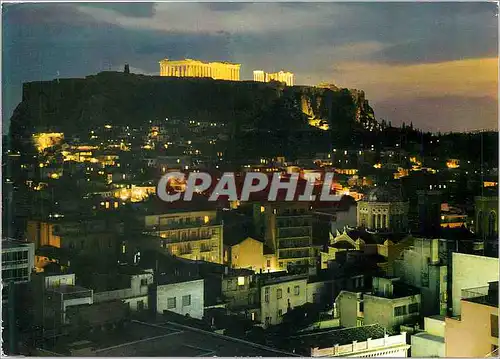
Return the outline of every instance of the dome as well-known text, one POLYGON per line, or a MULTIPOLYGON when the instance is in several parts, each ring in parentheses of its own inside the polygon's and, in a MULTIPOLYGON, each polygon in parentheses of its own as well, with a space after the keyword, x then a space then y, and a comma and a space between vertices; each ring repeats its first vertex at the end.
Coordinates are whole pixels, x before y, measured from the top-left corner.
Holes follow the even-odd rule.
POLYGON ((363 199, 363 201, 374 202, 403 202, 406 200, 403 191, 402 187, 397 185, 386 185, 384 186, 376 187, 372 189, 367 193, 363 199))

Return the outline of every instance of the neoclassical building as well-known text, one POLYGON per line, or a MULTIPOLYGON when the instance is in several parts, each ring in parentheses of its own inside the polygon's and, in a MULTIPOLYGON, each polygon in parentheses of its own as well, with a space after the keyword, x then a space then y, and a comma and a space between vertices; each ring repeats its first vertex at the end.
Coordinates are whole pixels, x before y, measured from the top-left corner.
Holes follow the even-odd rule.
POLYGON ((479 196, 475 197, 475 231, 479 236, 484 237, 490 237, 495 236, 498 232, 498 196, 492 195, 487 196, 479 196))
POLYGON ((294 74, 290 72, 281 71, 274 73, 267 73, 261 70, 257 70, 253 71, 254 81, 261 82, 268 82, 272 81, 285 82, 287 86, 293 86, 294 84, 294 74))
POLYGON ((237 64, 225 62, 211 62, 207 63, 197 60, 189 59, 173 61, 168 59, 164 59, 159 62, 160 66, 160 76, 181 77, 206 77, 218 80, 240 81, 240 70, 241 64, 237 64))
POLYGON ((358 202, 357 211, 357 225, 368 230, 375 230, 389 232, 405 232, 408 228, 408 218, 409 202, 404 198, 401 188, 394 186, 383 186, 376 187, 368 192, 366 196, 362 200, 358 202))

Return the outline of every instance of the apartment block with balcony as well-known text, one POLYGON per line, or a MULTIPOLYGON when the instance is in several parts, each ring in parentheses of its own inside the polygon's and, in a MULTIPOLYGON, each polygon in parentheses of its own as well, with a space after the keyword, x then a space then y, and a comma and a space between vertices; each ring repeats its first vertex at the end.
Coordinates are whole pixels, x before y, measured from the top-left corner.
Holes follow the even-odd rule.
POLYGON ((409 285, 419 288, 422 299, 422 306, 421 311, 422 315, 427 316, 440 314, 445 316, 447 309, 447 274, 448 268, 443 257, 439 254, 440 248, 440 239, 414 238, 413 245, 403 250, 400 258, 396 259, 392 264, 392 273, 401 279, 401 281, 409 285))
POLYGON ((413 323, 420 317, 421 299, 421 295, 417 289, 400 282, 399 278, 390 278, 374 277, 372 280, 372 290, 369 292, 358 292, 342 291, 336 299, 336 307, 340 316, 340 324, 344 327, 350 327, 374 324, 378 323, 383 326, 390 332, 395 333, 399 332, 401 324, 413 323))
POLYGON ((446 318, 445 339, 445 355, 448 357, 498 357, 499 326, 498 293, 498 280, 486 286, 479 287, 462 290, 461 303, 461 315, 457 317, 446 318))
POLYGON ((290 275, 284 276, 262 275, 259 280, 260 288, 260 312, 262 324, 267 327, 281 323, 283 315, 288 311, 307 302, 307 275, 290 275))
POLYGON ((40 324, 47 330, 58 330, 68 322, 66 317, 68 308, 85 304, 89 305, 94 303, 93 290, 75 284, 76 281, 75 274, 71 273, 48 274, 44 272, 35 274, 32 281, 33 295, 40 299, 35 302, 35 319, 36 323, 40 324))
POLYGON ((2 241, 2 282, 4 286, 10 283, 14 283, 29 282, 31 278, 31 275, 34 269, 34 252, 35 248, 33 243, 12 239, 4 238, 2 241))
POLYGON ((312 238, 312 216, 309 203, 303 202, 276 202, 262 205, 258 204, 254 204, 254 222, 258 231, 262 234, 265 239, 267 246, 277 255, 278 270, 286 270, 290 265, 307 266, 314 266, 316 263, 316 252, 313 247, 312 238))
POLYGON ((94 288, 94 302, 99 303, 117 300, 121 300, 126 303, 131 311, 140 311, 148 309, 148 299, 149 287, 153 282, 153 270, 142 270, 132 267, 123 267, 119 273, 97 275, 93 275, 91 287, 94 288))
POLYGON ((200 260, 223 264, 223 226, 217 219, 217 214, 215 210, 203 211, 188 211, 172 210, 156 214, 149 214, 144 217, 144 224, 146 233, 160 237, 160 248, 164 251, 170 254, 187 259, 196 260, 200 260))

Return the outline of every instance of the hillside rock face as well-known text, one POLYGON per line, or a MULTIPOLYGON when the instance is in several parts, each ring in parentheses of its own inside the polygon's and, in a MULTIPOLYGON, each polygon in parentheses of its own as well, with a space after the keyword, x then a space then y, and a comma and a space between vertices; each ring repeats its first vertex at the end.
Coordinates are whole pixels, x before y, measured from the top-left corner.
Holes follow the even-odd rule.
POLYGON ((22 138, 41 131, 54 131, 75 134, 106 124, 140 126, 151 120, 160 120, 167 117, 187 120, 222 122, 237 129, 258 127, 263 119, 273 122, 266 125, 276 130, 283 128, 304 130, 310 117, 327 121, 331 132, 358 126, 363 118, 373 117, 373 112, 361 91, 342 89, 301 86, 287 87, 280 83, 262 83, 250 81, 235 82, 196 78, 178 78, 156 77, 113 72, 104 72, 84 78, 25 83, 23 87, 23 99, 14 112, 11 122, 11 136, 22 138), (280 107, 279 115, 269 116, 275 106, 280 107), (299 111, 303 116, 296 116, 299 111))

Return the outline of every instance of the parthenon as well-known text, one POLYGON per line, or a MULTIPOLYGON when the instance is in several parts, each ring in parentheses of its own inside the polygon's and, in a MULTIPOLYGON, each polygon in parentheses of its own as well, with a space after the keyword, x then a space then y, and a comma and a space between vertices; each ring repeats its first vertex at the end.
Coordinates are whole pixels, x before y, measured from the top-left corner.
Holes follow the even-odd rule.
POLYGON ((213 62, 207 63, 197 60, 189 59, 174 61, 164 59, 160 61, 160 76, 185 77, 206 77, 221 80, 240 81, 240 64, 236 64, 224 62, 213 62))
POLYGON ((294 74, 290 72, 281 71, 274 73, 267 73, 261 70, 255 70, 253 73, 254 77, 254 81, 263 82, 277 81, 281 82, 285 82, 287 86, 293 86, 294 84, 294 74))

